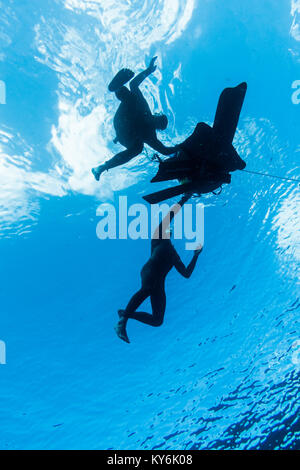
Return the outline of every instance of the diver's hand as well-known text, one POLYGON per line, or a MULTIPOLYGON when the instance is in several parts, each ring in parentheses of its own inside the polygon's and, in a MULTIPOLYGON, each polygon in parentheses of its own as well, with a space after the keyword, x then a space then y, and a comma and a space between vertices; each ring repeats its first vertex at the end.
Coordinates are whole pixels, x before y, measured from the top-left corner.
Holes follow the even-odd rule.
POLYGON ((153 57, 148 67, 148 71, 151 73, 155 72, 157 68, 157 65, 155 63, 157 59, 157 56, 156 56, 154 57, 153 57))
POLYGON ((201 244, 195 249, 194 254, 194 255, 199 256, 203 249, 203 247, 201 244))

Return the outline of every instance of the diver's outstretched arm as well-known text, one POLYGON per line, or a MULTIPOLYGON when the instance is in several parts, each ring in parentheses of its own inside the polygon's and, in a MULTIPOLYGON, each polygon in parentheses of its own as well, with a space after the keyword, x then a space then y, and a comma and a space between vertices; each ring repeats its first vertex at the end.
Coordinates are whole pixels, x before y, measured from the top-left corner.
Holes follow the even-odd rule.
POLYGON ((194 254, 192 259, 188 266, 186 268, 185 266, 178 255, 175 260, 174 266, 179 273, 184 277, 186 278, 190 278, 193 272, 197 262, 199 254, 201 253, 202 249, 202 247, 194 251, 194 254))
POLYGON ((138 89, 142 82, 151 74, 155 71, 157 67, 155 64, 157 57, 154 57, 151 61, 148 68, 146 69, 135 77, 130 83, 130 89, 133 93, 136 89, 138 89))
POLYGON ((185 194, 180 200, 179 202, 173 205, 162 221, 158 226, 155 231, 152 238, 155 239, 163 238, 167 238, 166 231, 170 225, 175 216, 182 208, 186 201, 190 199, 190 195, 189 194, 185 194))
POLYGON ((177 146, 171 147, 167 147, 158 140, 156 136, 154 136, 148 139, 144 142, 148 145, 154 150, 162 154, 163 155, 168 156, 173 154, 177 151, 179 147, 177 146))

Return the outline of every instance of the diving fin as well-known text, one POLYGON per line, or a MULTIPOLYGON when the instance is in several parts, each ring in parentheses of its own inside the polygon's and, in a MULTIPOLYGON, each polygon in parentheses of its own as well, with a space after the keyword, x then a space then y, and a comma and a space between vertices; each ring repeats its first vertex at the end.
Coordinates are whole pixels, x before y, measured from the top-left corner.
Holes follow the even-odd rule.
POLYGON ((235 87, 224 89, 220 96, 215 116, 213 128, 217 134, 221 137, 222 141, 228 144, 232 144, 237 128, 240 115, 247 90, 247 83, 244 82, 235 87))
POLYGON ((157 204, 165 200, 172 198, 190 191, 195 188, 195 183, 190 182, 188 183, 182 184, 152 193, 143 197, 144 200, 151 204, 157 204))
POLYGON ((225 174, 214 180, 209 180, 205 179, 197 181, 192 181, 188 182, 156 192, 150 194, 142 197, 150 204, 157 204, 163 201, 177 196, 186 193, 191 193, 206 194, 214 191, 219 188, 224 184, 230 184, 231 180, 231 174, 225 174))

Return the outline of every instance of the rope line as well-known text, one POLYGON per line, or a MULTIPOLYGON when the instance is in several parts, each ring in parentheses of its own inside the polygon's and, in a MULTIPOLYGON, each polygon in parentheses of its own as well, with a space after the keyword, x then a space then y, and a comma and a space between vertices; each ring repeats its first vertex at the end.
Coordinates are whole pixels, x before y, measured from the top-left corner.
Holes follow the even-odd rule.
POLYGON ((283 177, 275 175, 272 175, 260 172, 253 171, 247 170, 242 170, 240 171, 246 172, 252 174, 260 175, 283 180, 294 182, 296 182, 300 184, 300 180, 298 179, 283 177))

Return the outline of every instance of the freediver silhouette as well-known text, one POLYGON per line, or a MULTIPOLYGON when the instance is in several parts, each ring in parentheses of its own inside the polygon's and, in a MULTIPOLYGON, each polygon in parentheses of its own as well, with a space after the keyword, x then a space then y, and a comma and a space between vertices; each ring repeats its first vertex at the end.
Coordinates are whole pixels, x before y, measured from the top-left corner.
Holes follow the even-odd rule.
POLYGON ((165 281, 166 277, 173 267, 185 278, 189 278, 192 274, 197 263, 198 257, 202 250, 202 246, 195 250, 191 261, 187 267, 183 264, 170 239, 170 234, 168 234, 170 224, 175 216, 182 208, 184 204, 191 196, 187 194, 181 198, 178 204, 175 204, 164 218, 155 231, 151 241, 151 254, 150 258, 141 270, 141 277, 142 285, 139 291, 130 300, 125 310, 118 310, 119 320, 115 328, 117 335, 124 341, 130 343, 126 329, 128 320, 133 319, 154 327, 159 327, 163 323, 166 306, 165 281), (149 296, 152 308, 152 314, 136 311, 139 307, 149 296))
POLYGON ((157 66, 155 64, 157 57, 154 57, 147 68, 132 80, 134 73, 128 69, 121 69, 111 82, 108 87, 111 92, 115 92, 116 96, 121 102, 114 118, 114 126, 116 133, 115 143, 118 142, 127 149, 122 151, 106 162, 91 170, 96 180, 99 181, 101 174, 105 171, 127 163, 142 152, 145 144, 149 145, 154 150, 164 155, 170 155, 176 152, 177 146, 171 147, 167 147, 158 140, 156 133, 157 130, 166 130, 168 123, 167 116, 162 114, 152 114, 150 108, 139 87, 146 78, 156 70, 157 66), (124 85, 130 80, 129 89, 124 85))

